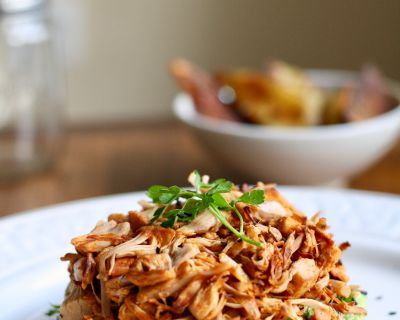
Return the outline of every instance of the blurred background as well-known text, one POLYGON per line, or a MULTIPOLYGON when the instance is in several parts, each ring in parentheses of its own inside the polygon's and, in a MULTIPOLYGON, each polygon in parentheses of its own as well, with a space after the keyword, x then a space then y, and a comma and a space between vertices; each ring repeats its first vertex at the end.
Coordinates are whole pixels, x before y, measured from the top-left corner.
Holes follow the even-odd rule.
POLYGON ((258 68, 269 58, 277 58, 303 67, 314 68, 332 68, 358 70, 365 62, 372 62, 378 65, 388 77, 400 79, 400 49, 398 17, 400 10, 400 3, 395 0, 386 0, 380 3, 372 0, 357 0, 345 5, 337 2, 324 3, 314 0, 303 3, 258 0, 254 1, 222 0, 217 2, 210 0, 135 1, 121 0, 117 4, 105 0, 67 1, 57 0, 52 3, 58 20, 63 26, 67 67, 66 76, 68 85, 67 112, 69 122, 73 124, 107 124, 113 121, 136 121, 172 118, 170 103, 178 88, 166 71, 168 63, 176 57, 184 57, 210 70, 245 66, 258 68))
MULTIPOLYGON (((259 69, 268 58, 276 58, 306 68, 319 68, 357 70, 365 63, 375 63, 389 79, 400 80, 399 0, 376 1, 324 2, 315 0, 303 2, 219 0, 120 1, 92 0, 54 0, 37 5, 37 1, 16 0, 3 2, 0 62, 2 72, 1 81, 0 121, 5 119, 11 108, 18 109, 19 130, 0 126, 0 157, 6 158, 16 154, 19 162, 35 157, 48 156, 33 170, 14 168, 10 159, 1 163, 0 215, 58 202, 105 194, 143 190, 152 183, 184 184, 189 171, 196 168, 215 176, 236 177, 201 144, 184 125, 175 120, 170 105, 179 88, 168 73, 167 66, 172 59, 183 56, 210 71, 245 66, 259 69), (29 97, 40 96, 38 106, 29 107, 29 97), (28 151, 39 144, 39 152, 28 151), (15 78, 17 84, 8 85, 15 78)), ((400 149, 397 143, 386 156, 368 169, 356 174, 346 185, 355 188, 400 193, 400 149)))

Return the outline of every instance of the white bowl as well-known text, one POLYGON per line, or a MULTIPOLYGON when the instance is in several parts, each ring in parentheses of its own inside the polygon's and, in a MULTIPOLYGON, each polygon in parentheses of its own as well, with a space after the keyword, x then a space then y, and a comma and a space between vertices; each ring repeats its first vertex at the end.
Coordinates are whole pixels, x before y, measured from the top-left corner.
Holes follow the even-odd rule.
MULTIPOLYGON (((321 184, 348 178, 364 170, 383 156, 397 140, 400 129, 400 110, 399 106, 388 112, 368 120, 352 123, 302 128, 288 128, 272 127, 225 121, 211 118, 198 113, 190 96, 180 93, 174 98, 173 107, 175 115, 183 122, 192 129, 197 137, 222 164, 234 170, 240 176, 250 182, 258 181, 275 182, 285 184, 321 184)), ((343 71, 321 70, 310 70, 309 74, 317 85, 324 87, 333 88, 338 87, 357 77, 356 73, 343 71)), ((400 86, 392 81, 387 81, 390 92, 397 100, 400 96, 400 86)))

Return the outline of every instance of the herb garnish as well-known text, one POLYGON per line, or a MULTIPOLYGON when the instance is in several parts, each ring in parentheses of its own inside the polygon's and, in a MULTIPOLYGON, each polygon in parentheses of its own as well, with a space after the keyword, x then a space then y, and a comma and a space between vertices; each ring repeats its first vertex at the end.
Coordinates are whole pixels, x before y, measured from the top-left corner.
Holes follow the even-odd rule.
POLYGON ((204 183, 198 171, 194 171, 194 183, 195 191, 181 188, 177 186, 168 187, 160 185, 154 185, 149 188, 147 194, 154 203, 161 205, 155 212, 150 222, 152 224, 163 216, 166 220, 160 224, 164 227, 171 227, 179 221, 187 223, 196 218, 198 214, 207 209, 227 228, 240 239, 256 246, 262 247, 263 243, 251 239, 246 236, 243 229, 244 224, 242 215, 236 207, 236 203, 241 202, 253 205, 257 205, 264 202, 264 190, 255 190, 245 193, 238 199, 228 202, 222 194, 232 192, 233 183, 224 179, 218 179, 210 183, 204 183), (236 230, 226 219, 221 210, 226 211, 232 211, 238 216, 240 223, 240 229, 236 230), (180 199, 185 199, 183 207, 176 209, 171 209, 171 205, 180 199))
POLYGON ((339 300, 344 302, 349 303, 354 301, 354 298, 352 297, 347 297, 339 296, 338 298, 339 300))
POLYGON ((305 306, 304 309, 303 314, 303 318, 306 319, 311 319, 311 318, 314 314, 314 310, 311 308, 307 306, 305 306))
POLYGON ((45 313, 46 316, 51 317, 55 315, 57 315, 57 319, 60 319, 60 315, 59 317, 60 311, 60 305, 51 304, 51 306, 49 310, 45 313))

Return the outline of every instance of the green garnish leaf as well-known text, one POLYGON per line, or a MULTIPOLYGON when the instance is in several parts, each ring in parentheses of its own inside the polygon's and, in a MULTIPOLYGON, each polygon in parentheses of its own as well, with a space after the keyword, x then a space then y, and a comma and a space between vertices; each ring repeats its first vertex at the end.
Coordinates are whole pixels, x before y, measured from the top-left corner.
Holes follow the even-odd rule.
POLYGON ((159 202, 163 204, 168 204, 177 199, 181 190, 182 189, 176 186, 173 186, 166 189, 162 189, 163 192, 159 195, 159 202))
POLYGON ((219 209, 230 209, 231 207, 231 206, 221 194, 217 193, 212 195, 213 203, 216 204, 219 209))
POLYGON ((248 204, 257 205, 258 205, 264 202, 265 199, 263 198, 265 197, 264 192, 263 190, 252 190, 254 191, 244 193, 236 202, 243 202, 248 204))
POLYGON ((165 207, 161 207, 159 208, 155 211, 151 220, 150 219, 150 224, 152 224, 161 217, 161 216, 165 209, 165 207))
POLYGON ((218 179, 210 184, 210 188, 211 187, 206 193, 209 195, 212 195, 218 193, 226 193, 231 191, 232 189, 233 183, 224 179, 218 179))
POLYGON ((337 297, 340 298, 338 299, 347 303, 349 303, 355 300, 353 299, 355 298, 351 297, 352 296, 346 298, 346 297, 341 296, 337 297))
POLYGON ((158 203, 159 203, 160 200, 159 199, 160 197, 168 188, 164 186, 160 185, 154 185, 150 187, 147 192, 147 196, 152 199, 153 202, 158 203))
POLYGON ((207 204, 203 201, 201 199, 189 198, 185 203, 183 209, 183 211, 193 215, 196 216, 201 211, 202 211, 207 208, 207 204))
POLYGON ((305 306, 304 309, 303 314, 303 318, 305 319, 309 319, 313 316, 314 312, 314 311, 311 307, 305 306))
POLYGON ((57 319, 59 319, 60 309, 60 305, 51 304, 50 307, 50 308, 45 314, 46 316, 51 317, 55 315, 59 315, 57 317, 57 319))
POLYGON ((178 215, 181 210, 182 209, 173 209, 175 210, 170 210, 166 215, 167 220, 163 222, 162 222, 161 226, 168 228, 174 227, 173 226, 178 220, 178 215))
POLYGON ((204 183, 198 171, 194 171, 194 179, 193 183, 196 191, 188 190, 175 186, 168 187, 160 185, 154 185, 149 188, 147 192, 148 197, 155 203, 161 205, 154 213, 153 217, 150 221, 150 225, 162 217, 165 219, 160 226, 169 228, 174 226, 178 222, 182 222, 187 223, 196 218, 198 214, 207 209, 226 227, 239 238, 251 244, 262 247, 263 243, 248 238, 244 233, 244 223, 242 215, 236 207, 236 202, 242 202, 256 205, 264 202, 264 192, 261 190, 255 190, 244 194, 236 200, 229 203, 222 194, 232 192, 233 183, 225 179, 218 179, 210 183, 204 183), (221 210, 232 211, 237 215, 240 222, 240 229, 236 230, 226 219, 221 210), (178 208, 169 210, 169 206, 180 199, 186 199, 182 208, 178 208))

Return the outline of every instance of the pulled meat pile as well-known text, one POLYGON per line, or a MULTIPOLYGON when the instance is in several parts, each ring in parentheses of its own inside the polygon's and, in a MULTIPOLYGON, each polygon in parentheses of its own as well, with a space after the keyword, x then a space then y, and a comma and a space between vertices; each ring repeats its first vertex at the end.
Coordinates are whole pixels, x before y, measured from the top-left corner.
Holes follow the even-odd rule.
MULTIPOLYGON (((354 298, 361 294, 358 287, 349 285, 345 270, 340 260, 342 251, 348 247, 348 242, 337 246, 328 232, 326 221, 317 214, 310 219, 290 205, 273 186, 259 183, 252 189, 247 186, 241 188, 233 187, 231 192, 223 194, 225 198, 236 199, 249 190, 265 190, 264 202, 258 206, 237 202, 236 207, 244 218, 244 231, 247 237, 262 243, 262 247, 256 246, 240 239, 233 234, 207 209, 188 223, 179 222, 170 228, 161 227, 162 218, 151 225, 152 218, 159 205, 143 201, 141 211, 132 211, 127 214, 111 214, 106 221, 100 221, 90 233, 71 239, 77 253, 67 253, 61 260, 69 262, 70 281, 61 310, 61 319, 119 319, 123 320, 178 319, 293 319, 341 319, 350 314, 363 317, 367 312, 357 305, 354 298)), ((239 217, 232 211, 223 211, 224 216, 234 228, 239 228, 239 217)), ((171 205, 171 209, 183 206, 179 199, 171 205)))

